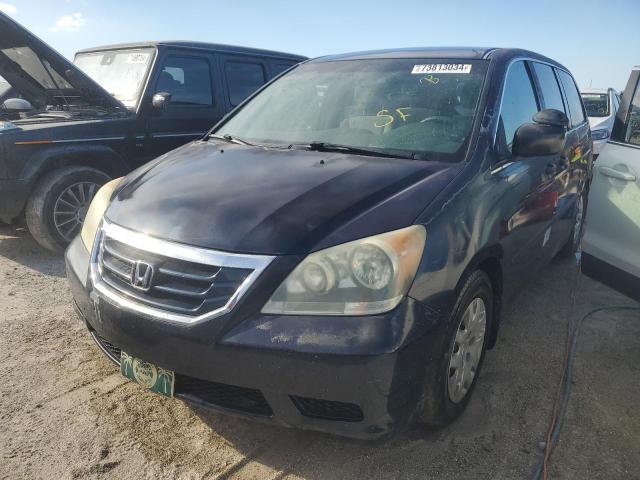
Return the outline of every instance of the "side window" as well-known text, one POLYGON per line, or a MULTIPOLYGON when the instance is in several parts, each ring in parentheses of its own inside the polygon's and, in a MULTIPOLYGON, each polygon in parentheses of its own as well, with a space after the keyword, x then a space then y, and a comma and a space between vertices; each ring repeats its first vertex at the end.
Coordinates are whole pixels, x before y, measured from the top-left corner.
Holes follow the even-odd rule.
POLYGON ((505 82, 502 100, 497 138, 498 142, 497 146, 500 157, 511 155, 514 136, 517 129, 523 124, 532 122, 533 115, 539 111, 537 102, 529 74, 524 63, 520 61, 512 65, 509 69, 505 82))
POLYGON ((261 64, 245 62, 229 61, 225 63, 225 74, 229 92, 229 100, 232 106, 236 106, 265 83, 265 77, 264 70, 261 64))
POLYGON ((273 73, 273 77, 274 77, 293 66, 294 64, 275 63, 274 65, 273 63, 271 68, 273 73))
POLYGON ((555 109, 566 113, 560 89, 555 75, 551 67, 542 63, 534 62, 533 67, 541 89, 543 98, 544 108, 551 109, 555 109))
POLYGON ((570 75, 565 72, 557 69, 556 71, 561 82, 567 99, 572 126, 577 126, 585 121, 585 117, 581 98, 574 81, 570 75))
POLYGON ((640 146, 640 82, 636 84, 636 89, 629 108, 628 125, 626 126, 625 137, 625 141, 631 144, 638 145, 640 146))
POLYGON ((166 92, 171 93, 171 105, 201 105, 208 106, 212 104, 211 77, 209 63, 205 58, 169 56, 165 61, 156 85, 156 92, 166 92))

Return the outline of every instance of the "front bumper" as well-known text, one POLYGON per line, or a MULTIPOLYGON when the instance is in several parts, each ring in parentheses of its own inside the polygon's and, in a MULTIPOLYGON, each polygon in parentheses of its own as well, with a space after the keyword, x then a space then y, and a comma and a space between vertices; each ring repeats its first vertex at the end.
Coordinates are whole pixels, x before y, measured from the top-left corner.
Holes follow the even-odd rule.
POLYGON ((242 304, 229 314, 192 326, 178 325, 159 321, 120 307, 93 292, 88 274, 89 255, 78 236, 66 251, 67 273, 78 312, 104 351, 116 360, 119 349, 176 373, 176 395, 196 404, 287 426, 310 429, 352 437, 373 439, 384 435, 411 420, 419 405, 424 386, 423 377, 427 365, 441 354, 442 347, 438 341, 443 308, 428 308, 409 297, 393 311, 383 315, 360 317, 319 317, 263 316, 254 306, 248 316, 242 304), (268 408, 247 408, 246 398, 239 398, 235 405, 229 392, 265 400, 268 408), (203 395, 203 391, 217 390, 215 395, 203 395), (198 383, 195 395, 192 385, 198 383))

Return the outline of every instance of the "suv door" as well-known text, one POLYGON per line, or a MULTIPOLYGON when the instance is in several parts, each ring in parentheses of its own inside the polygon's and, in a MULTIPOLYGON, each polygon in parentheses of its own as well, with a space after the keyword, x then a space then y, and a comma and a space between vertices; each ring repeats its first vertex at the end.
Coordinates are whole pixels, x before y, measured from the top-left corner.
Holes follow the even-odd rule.
POLYGON ((585 234, 582 243, 582 269, 583 273, 612 287, 636 300, 640 301, 640 89, 639 85, 640 69, 633 71, 622 98, 622 102, 618 111, 611 139, 597 161, 589 197, 585 234))
POLYGON ((146 96, 148 114, 146 151, 148 158, 153 158, 205 134, 223 115, 223 107, 216 100, 214 79, 216 75, 215 57, 211 54, 176 51, 169 51, 158 62, 159 66, 150 81, 151 93, 146 96), (149 104, 154 93, 165 92, 171 94, 170 100, 163 110, 156 110, 149 104))
POLYGON ((541 109, 527 64, 523 61, 517 61, 509 67, 505 80, 501 104, 495 148, 498 162, 491 171, 504 190, 500 202, 511 207, 502 227, 504 257, 512 260, 505 262, 505 285, 520 283, 531 271, 551 258, 551 227, 558 200, 558 194, 556 184, 556 165, 560 155, 532 157, 519 156, 513 148, 514 136, 519 127, 533 121, 532 117, 541 109))
MULTIPOLYGON (((592 145, 588 120, 581 96, 572 76, 564 70, 554 68, 555 73, 564 94, 566 113, 570 120, 570 126, 566 136, 565 147, 559 163, 558 188, 560 195, 558 203, 554 243, 556 247, 561 247, 573 230, 577 203, 583 193, 583 187, 588 183, 591 170, 592 145)), ((583 196, 581 208, 584 212, 585 199, 583 196)))

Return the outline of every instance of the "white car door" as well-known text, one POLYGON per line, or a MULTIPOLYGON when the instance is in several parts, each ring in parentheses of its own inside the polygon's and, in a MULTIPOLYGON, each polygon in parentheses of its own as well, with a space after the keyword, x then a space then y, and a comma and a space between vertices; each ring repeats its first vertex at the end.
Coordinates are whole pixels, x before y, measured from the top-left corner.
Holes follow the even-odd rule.
POLYGON ((608 285, 633 298, 640 301, 640 88, 639 83, 640 67, 636 67, 632 73, 624 93, 616 119, 611 140, 594 165, 593 179, 589 194, 585 232, 582 244, 582 269, 585 274, 608 285))

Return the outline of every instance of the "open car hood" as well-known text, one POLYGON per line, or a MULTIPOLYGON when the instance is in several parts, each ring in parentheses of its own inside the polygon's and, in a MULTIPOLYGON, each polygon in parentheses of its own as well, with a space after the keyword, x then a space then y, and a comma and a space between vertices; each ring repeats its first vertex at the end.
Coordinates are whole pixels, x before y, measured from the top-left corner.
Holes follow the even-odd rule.
POLYGON ((42 109, 48 106, 84 105, 124 109, 127 108, 83 72, 44 42, 6 15, 0 12, 0 75, 21 95, 35 107, 42 109))

